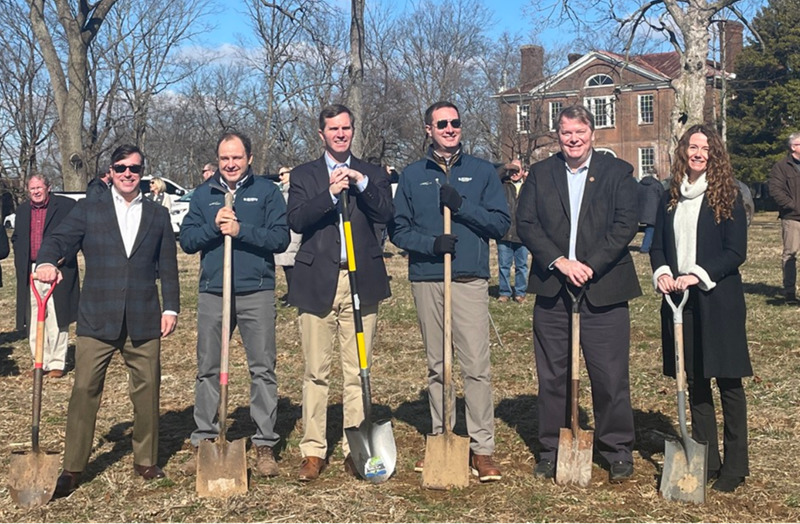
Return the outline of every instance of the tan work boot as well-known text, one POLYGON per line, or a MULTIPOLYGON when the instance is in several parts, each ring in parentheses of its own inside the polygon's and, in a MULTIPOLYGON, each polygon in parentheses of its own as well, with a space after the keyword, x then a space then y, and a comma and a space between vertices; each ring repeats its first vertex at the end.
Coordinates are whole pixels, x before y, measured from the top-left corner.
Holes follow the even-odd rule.
POLYGON ((267 446, 256 446, 256 469, 259 474, 266 477, 274 477, 279 476, 280 472, 271 447, 267 446))

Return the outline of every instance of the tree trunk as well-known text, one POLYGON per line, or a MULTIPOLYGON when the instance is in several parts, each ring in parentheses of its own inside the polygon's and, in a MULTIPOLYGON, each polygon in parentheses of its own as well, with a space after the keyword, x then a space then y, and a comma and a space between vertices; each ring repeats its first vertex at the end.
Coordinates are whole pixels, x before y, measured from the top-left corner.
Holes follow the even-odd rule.
MULTIPOLYGON (((350 86, 348 97, 348 108, 359 118, 364 118, 362 91, 364 80, 364 72, 363 57, 365 41, 364 36, 364 10, 365 0, 351 0, 350 51, 350 64, 349 68, 350 86)), ((360 157, 363 153, 364 143, 364 136, 361 130, 365 126, 355 126, 353 134, 351 149, 355 155, 360 157)))

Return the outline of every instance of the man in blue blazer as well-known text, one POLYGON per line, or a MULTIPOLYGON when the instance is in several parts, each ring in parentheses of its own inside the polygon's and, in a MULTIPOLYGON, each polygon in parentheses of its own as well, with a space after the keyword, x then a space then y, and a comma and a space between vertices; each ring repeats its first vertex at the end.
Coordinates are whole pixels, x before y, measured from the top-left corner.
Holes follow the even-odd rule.
MULTIPOLYGON (((343 375, 344 428, 358 425, 364 420, 354 319, 346 252, 343 239, 340 201, 349 187, 348 200, 367 361, 371 363, 371 353, 379 302, 390 296, 389 282, 383 259, 383 252, 374 233, 374 224, 387 224, 393 216, 390 183, 380 167, 355 158, 350 151, 355 122, 351 111, 341 104, 324 107, 319 116, 319 134, 326 152, 319 158, 292 170, 288 201, 288 223, 292 230, 302 235, 302 243, 296 255, 288 302, 299 308, 299 322, 305 365, 303 388, 303 418, 304 434, 300 444, 303 460, 297 477, 303 482, 314 481, 327 465, 326 418, 330 368, 334 340, 338 335, 343 375)), ((344 470, 351 475, 357 475, 345 437, 343 438, 344 470)))
POLYGON ((627 301, 642 294, 628 245, 636 233, 638 225, 637 185, 630 164, 594 150, 594 117, 584 106, 570 106, 559 113, 557 131, 561 152, 533 165, 520 194, 517 214, 518 234, 534 256, 530 284, 536 295, 533 332, 539 390, 538 395, 539 439, 542 447, 540 459, 533 472, 540 478, 554 478, 560 427, 569 427, 568 407, 571 304, 567 285, 575 293, 585 286, 585 297, 581 303, 580 341, 591 384, 595 425, 595 444, 598 452, 609 464, 610 482, 620 482, 632 477, 634 432, 629 383, 630 319, 627 301))
POLYGON ((60 259, 82 250, 85 262, 85 277, 78 310, 75 377, 67 418, 63 471, 57 482, 56 495, 65 496, 74 490, 91 454, 96 417, 102 395, 107 367, 116 350, 120 352, 129 370, 130 396, 134 406, 133 436, 134 472, 146 480, 165 477, 157 463, 158 455, 160 366, 160 339, 174 332, 180 307, 176 244, 167 209, 141 196, 139 185, 144 162, 143 154, 136 146, 122 145, 111 156, 112 189, 95 199, 82 199, 73 210, 43 242, 37 257, 36 276, 43 282, 52 283, 62 278, 56 264, 60 259), (157 278, 161 281, 162 306, 159 302, 157 278))

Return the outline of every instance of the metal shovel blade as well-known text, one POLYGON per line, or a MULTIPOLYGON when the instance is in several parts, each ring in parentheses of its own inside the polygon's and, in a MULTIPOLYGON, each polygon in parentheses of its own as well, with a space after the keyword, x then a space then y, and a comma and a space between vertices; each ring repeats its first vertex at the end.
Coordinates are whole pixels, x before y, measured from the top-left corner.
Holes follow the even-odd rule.
POLYGON ((451 488, 463 488, 469 486, 469 441, 468 437, 462 437, 448 431, 444 433, 435 435, 428 435, 426 442, 426 448, 422 480, 422 484, 424 488, 445 490, 451 488))
POLYGON ((20 507, 26 509, 33 509, 47 504, 51 499, 55 490, 60 468, 60 455, 56 452, 48 452, 40 450, 32 452, 13 452, 9 472, 9 492, 13 501, 20 507))
POLYGON ((374 484, 383 483, 391 477, 395 470, 397 454, 390 420, 384 420, 373 423, 365 420, 357 427, 345 428, 345 432, 354 464, 359 475, 364 479, 374 484))
POLYGON ((689 438, 683 441, 665 441, 665 457, 660 486, 660 491, 663 497, 669 500, 676 500, 695 503, 704 503, 706 492, 706 478, 707 446, 689 438))
POLYGON ((582 487, 586 487, 590 484, 592 471, 593 431, 578 430, 575 436, 571 428, 560 428, 556 467, 556 481, 557 485, 576 484, 582 487))
POLYGON ((207 440, 201 441, 198 450, 196 488, 199 497, 208 497, 224 498, 247 493, 248 487, 245 439, 240 439, 230 442, 220 439, 214 442, 207 440))

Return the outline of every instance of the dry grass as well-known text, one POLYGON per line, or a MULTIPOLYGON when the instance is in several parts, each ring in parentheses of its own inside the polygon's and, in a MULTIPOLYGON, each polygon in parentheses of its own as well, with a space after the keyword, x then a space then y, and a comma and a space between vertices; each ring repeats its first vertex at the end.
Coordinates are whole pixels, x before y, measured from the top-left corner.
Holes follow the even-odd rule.
MULTIPOLYGON (((74 494, 27 513, 15 508, 4 485, 0 492, 0 521, 57 522, 84 521, 192 521, 215 522, 254 521, 364 522, 649 521, 768 522, 800 520, 800 483, 797 472, 800 383, 799 309, 777 301, 780 282, 780 231, 774 214, 761 214, 751 228, 749 258, 743 269, 749 309, 749 336, 756 377, 745 381, 750 405, 751 476, 744 488, 731 496, 710 491, 706 505, 695 506, 662 500, 657 491, 657 476, 663 456, 663 434, 675 432, 674 383, 660 375, 658 299, 649 286, 649 263, 637 250, 641 236, 633 241, 635 259, 646 294, 632 302, 632 390, 637 430, 635 479, 622 485, 609 485, 606 472, 595 464, 591 488, 560 487, 531 475, 537 451, 535 401, 537 388, 531 344, 531 300, 527 305, 490 303, 491 313, 503 342, 491 333, 496 411, 497 458, 504 471, 503 482, 484 486, 473 479, 467 489, 447 493, 424 490, 412 464, 424 453, 424 435, 429 431, 423 350, 406 276, 406 260, 389 245, 393 295, 381 308, 372 384, 377 416, 392 416, 399 455, 397 473, 390 481, 377 487, 345 477, 341 465, 341 401, 338 365, 334 370, 330 401, 329 432, 333 451, 331 466, 319 481, 305 486, 294 480, 300 459, 302 359, 293 309, 278 309, 278 371, 280 390, 279 420, 281 477, 270 480, 252 477, 248 495, 225 501, 198 499, 192 478, 180 477, 176 467, 189 457, 184 445, 193 427, 192 413, 193 395, 197 258, 180 255, 184 308, 177 333, 165 341, 162 354, 161 460, 169 479, 147 484, 133 477, 130 438, 132 416, 124 367, 118 357, 111 365, 97 424, 95 444, 84 482, 74 494)), ((14 314, 13 266, 10 259, 2 262, 7 285, 0 290, 0 388, 0 468, 6 476, 12 450, 29 449, 31 362, 27 339, 13 332, 14 314)), ((73 374, 61 380, 46 379, 41 437, 45 448, 62 451, 67 405, 73 374)), ((248 386, 246 363, 237 333, 232 344, 231 438, 242 438, 253 432, 247 408, 248 386)), ((286 287, 280 274, 277 295, 282 296, 286 287)), ((581 396, 585 409, 591 396, 586 391, 581 396)), ((456 429, 464 432, 463 414, 456 429)), ((496 296, 496 278, 491 289, 496 296)))

